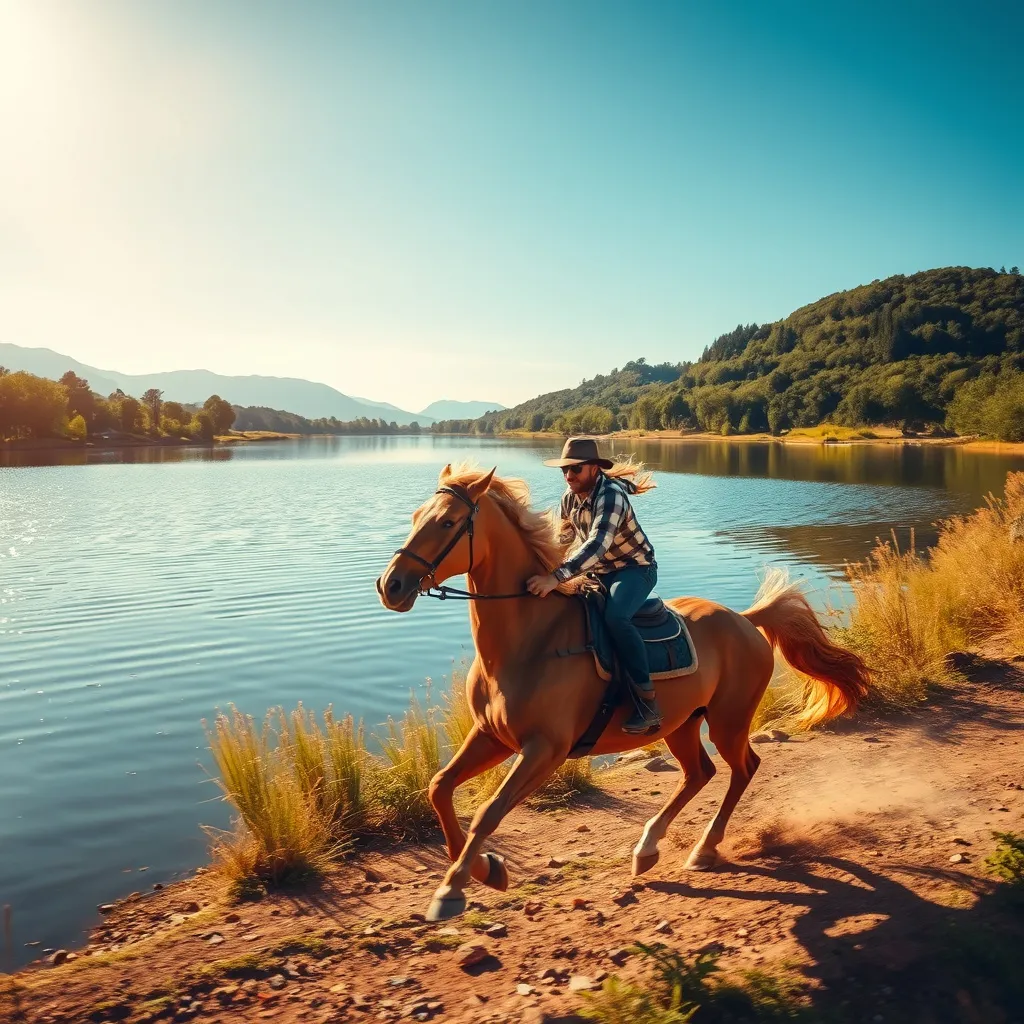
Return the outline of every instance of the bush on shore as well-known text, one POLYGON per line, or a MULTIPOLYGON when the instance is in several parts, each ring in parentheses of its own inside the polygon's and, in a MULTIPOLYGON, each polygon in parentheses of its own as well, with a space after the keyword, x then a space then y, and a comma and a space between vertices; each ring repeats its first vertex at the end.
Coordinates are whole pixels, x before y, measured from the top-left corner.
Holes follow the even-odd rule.
MULTIPOLYGON (((388 719, 372 750, 363 724, 349 716, 338 721, 329 707, 320 718, 300 705, 289 713, 278 707, 269 711, 261 723, 234 708, 218 715, 207 734, 222 792, 238 814, 230 832, 211 830, 214 863, 232 880, 257 879, 274 885, 320 872, 360 841, 382 836, 408 838, 436 828, 436 819, 428 798, 429 781, 459 747, 473 723, 465 693, 465 672, 456 672, 440 707, 425 705, 412 697, 408 711, 398 720, 388 719)), ((594 785, 589 758, 566 762, 536 796, 544 804, 566 802, 594 785)), ((460 789, 457 794, 464 804, 479 802, 497 790, 509 767, 506 761, 460 789)))

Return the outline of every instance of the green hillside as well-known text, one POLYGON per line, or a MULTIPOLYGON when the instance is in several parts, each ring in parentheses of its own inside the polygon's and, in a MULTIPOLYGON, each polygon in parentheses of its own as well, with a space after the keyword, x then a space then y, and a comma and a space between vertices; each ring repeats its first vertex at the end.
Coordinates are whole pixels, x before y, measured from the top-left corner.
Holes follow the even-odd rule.
POLYGON ((672 427, 697 428, 721 433, 778 431, 828 422, 850 426, 884 424, 918 430, 941 427, 960 433, 984 434, 1009 440, 1024 440, 1024 280, 1016 267, 1009 270, 946 268, 878 281, 826 297, 773 324, 740 326, 715 340, 696 363, 648 365, 642 358, 567 390, 547 394, 477 422, 476 430, 547 430, 602 432, 622 427, 649 429, 672 427))

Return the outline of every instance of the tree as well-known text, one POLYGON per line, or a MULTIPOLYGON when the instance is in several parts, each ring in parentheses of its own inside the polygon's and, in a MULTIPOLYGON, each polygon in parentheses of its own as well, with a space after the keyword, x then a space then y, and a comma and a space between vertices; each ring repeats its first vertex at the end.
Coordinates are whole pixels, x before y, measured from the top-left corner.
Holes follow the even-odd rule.
POLYGON ((653 399, 643 394, 634 404, 630 418, 630 425, 636 429, 657 429, 661 424, 661 416, 660 411, 653 399))
POLYGON ((159 433, 161 417, 162 396, 163 392, 159 389, 151 388, 144 392, 142 398, 142 402, 148 412, 150 428, 150 432, 154 434, 159 433))
POLYGON ((119 403, 119 417, 120 429, 129 433, 135 432, 141 426, 140 422, 142 407, 140 402, 135 398, 122 394, 119 403))
POLYGON ((188 423, 191 418, 180 403, 172 401, 163 402, 163 416, 172 421, 182 424, 188 423))
POLYGON ((60 379, 59 383, 66 389, 68 396, 68 410, 70 415, 82 415, 87 424, 91 424, 95 415, 96 405, 96 400, 87 381, 69 370, 60 379))
POLYGON ((0 379, 0 436, 44 438, 55 436, 62 432, 67 416, 67 391, 61 384, 23 371, 4 374, 0 379))
POLYGON ((216 434, 226 433, 231 427, 235 420, 235 411, 231 404, 217 395, 211 395, 204 404, 203 409, 209 416, 216 434))
POLYGON ((214 438, 215 432, 215 424, 209 412, 204 409, 200 411, 194 416, 190 425, 190 432, 192 436, 204 441, 211 442, 214 438))

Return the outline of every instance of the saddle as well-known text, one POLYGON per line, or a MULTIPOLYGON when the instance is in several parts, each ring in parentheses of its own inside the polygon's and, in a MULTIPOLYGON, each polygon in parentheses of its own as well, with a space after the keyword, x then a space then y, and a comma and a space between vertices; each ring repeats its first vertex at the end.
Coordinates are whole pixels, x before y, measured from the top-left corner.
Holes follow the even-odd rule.
MULTIPOLYGON (((566 657, 587 653, 593 655, 598 674, 608 685, 602 702, 594 719, 569 753, 570 758, 586 756, 597 742, 617 708, 630 694, 629 682, 622 677, 613 643, 603 620, 607 598, 603 585, 598 580, 592 580, 574 595, 583 606, 586 639, 584 648, 560 649, 555 652, 558 657, 566 657)), ((684 617, 667 607, 659 596, 653 594, 641 607, 631 620, 645 642, 652 681, 667 680, 691 674, 698 669, 697 654, 684 617)))

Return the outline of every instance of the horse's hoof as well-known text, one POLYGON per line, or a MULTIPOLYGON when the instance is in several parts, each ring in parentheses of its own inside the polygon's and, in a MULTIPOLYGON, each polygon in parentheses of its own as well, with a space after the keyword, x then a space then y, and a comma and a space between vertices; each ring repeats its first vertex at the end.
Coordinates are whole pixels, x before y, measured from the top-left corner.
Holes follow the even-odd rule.
POLYGON ((425 916, 426 922, 437 922, 451 919, 460 915, 465 911, 467 902, 464 894, 460 891, 456 890, 449 886, 442 886, 437 890, 425 916))
POLYGON ((656 850, 652 853, 639 854, 634 851, 632 862, 632 875, 635 877, 645 873, 655 866, 658 862, 660 858, 660 852, 656 850))
POLYGON ((717 862, 718 856, 716 851, 693 851, 685 864, 685 870, 696 871, 704 871, 712 869, 717 862))
POLYGON ((504 893, 509 886, 509 876, 503 858, 493 853, 484 853, 484 857, 488 862, 489 869, 484 884, 491 888, 504 893))

